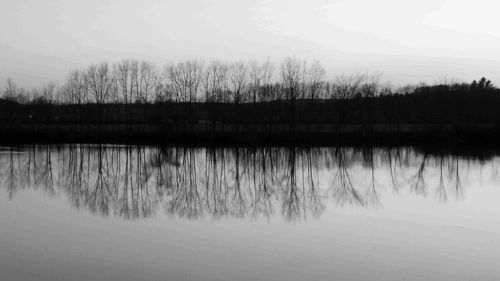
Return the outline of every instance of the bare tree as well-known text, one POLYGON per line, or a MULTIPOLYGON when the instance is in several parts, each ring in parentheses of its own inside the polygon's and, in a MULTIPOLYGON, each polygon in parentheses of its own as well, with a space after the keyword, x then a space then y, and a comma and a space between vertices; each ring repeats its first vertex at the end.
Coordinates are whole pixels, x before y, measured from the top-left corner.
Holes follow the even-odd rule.
POLYGON ((374 73, 366 74, 364 76, 364 82, 361 86, 361 92, 364 98, 365 97, 372 97, 376 96, 379 92, 380 88, 380 80, 382 76, 382 72, 372 72, 374 73))
POLYGON ((96 103, 101 104, 107 102, 110 95, 113 83, 113 77, 112 77, 107 63, 102 63, 98 65, 93 65, 88 68, 86 73, 85 80, 89 86, 91 95, 93 96, 96 103))
POLYGON ((348 99, 353 98, 358 91, 361 85, 366 76, 358 74, 350 75, 341 74, 343 75, 338 75, 333 83, 333 97, 339 99, 348 99))
POLYGON ((308 74, 309 96, 312 99, 318 98, 318 96, 324 83, 323 80, 326 73, 325 69, 322 66, 318 60, 315 60, 311 65, 308 70, 308 74))
POLYGON ((301 95, 300 90, 303 89, 304 81, 305 81, 304 76, 305 73, 304 68, 306 64, 305 61, 300 60, 296 58, 289 57, 285 58, 281 65, 281 73, 282 83, 285 90, 285 98, 291 102, 289 124, 291 132, 295 132, 296 124, 296 99, 300 98, 301 95))
POLYGON ((256 103, 262 81, 261 80, 262 73, 262 69, 257 61, 252 61, 250 64, 249 70, 250 86, 250 90, 252 95, 252 99, 253 103, 256 103))
POLYGON ((303 61, 294 57, 288 57, 284 59, 281 65, 281 77, 283 85, 286 90, 286 99, 291 100, 295 100, 301 96, 300 89, 304 82, 304 73, 305 61, 303 61))
POLYGON ((60 98, 63 103, 74 104, 81 104, 87 102, 87 98, 86 94, 87 92, 85 88, 87 86, 85 83, 85 74, 80 72, 77 70, 72 70, 69 74, 64 85, 63 86, 60 98))
POLYGON ((148 102, 150 96, 154 91, 156 85, 156 81, 158 74, 157 69, 155 65, 149 62, 143 61, 140 66, 140 74, 138 100, 140 102, 148 102))
POLYGON ((131 101, 131 92, 133 88, 133 83, 131 75, 131 60, 124 60, 113 65, 113 73, 114 77, 117 87, 118 94, 121 98, 124 103, 127 104, 131 101))
POLYGON ((276 97, 272 95, 272 89, 271 85, 273 77, 274 71, 274 66, 268 58, 261 66, 261 80, 262 86, 265 90, 261 92, 259 100, 262 101, 269 101, 276 97))
POLYGON ((414 93, 414 92, 417 87, 416 85, 408 84, 403 86, 402 86, 397 89, 397 93, 404 94, 410 94, 414 93))
POLYGON ((155 79, 154 82, 153 95, 154 93, 154 102, 159 103, 157 102, 162 102, 166 101, 166 86, 164 81, 163 76, 158 74, 155 79))
POLYGON ((52 82, 50 82, 42 88, 41 95, 41 96, 45 102, 50 104, 54 102, 56 98, 55 96, 56 94, 57 87, 56 83, 52 82))
POLYGON ((262 101, 268 101, 272 98, 269 91, 262 91, 263 89, 270 88, 270 86, 274 71, 274 66, 269 59, 262 63, 255 61, 250 62, 248 69, 249 69, 249 88, 251 96, 249 99, 253 102, 262 101))
POLYGON ((12 79, 8 78, 6 82, 6 86, 4 90, 4 99, 15 102, 17 102, 21 103, 27 101, 27 97, 23 94, 23 90, 19 88, 18 87, 17 85, 12 79))
POLYGON ((248 68, 246 64, 242 62, 237 62, 230 65, 229 72, 231 88, 233 95, 233 99, 235 103, 240 103, 243 98, 242 92, 246 86, 248 79, 248 68))
POLYGON ((228 70, 229 68, 227 64, 219 60, 216 60, 211 62, 205 70, 204 81, 206 97, 205 96, 206 101, 225 102, 229 102, 228 80, 228 70))
POLYGON ((130 102, 133 102, 138 100, 139 92, 139 76, 140 78, 139 71, 139 64, 137 60, 131 60, 130 63, 130 77, 131 81, 129 87, 130 85, 129 95, 130 93, 130 102))
POLYGON ((389 82, 385 82, 387 83, 382 84, 380 90, 380 94, 381 96, 385 96, 392 95, 394 93, 394 89, 393 85, 389 82))
POLYGON ((122 97, 126 103, 135 102, 144 103, 149 101, 152 95, 154 95, 159 77, 157 67, 152 63, 145 61, 140 62, 136 60, 124 60, 114 66, 114 76, 116 80, 116 87, 122 97))
POLYGON ((168 81, 172 88, 174 94, 178 102, 196 102, 200 85, 202 80, 203 74, 203 65, 200 61, 194 60, 182 62, 179 63, 167 65, 165 69, 165 75, 168 81))

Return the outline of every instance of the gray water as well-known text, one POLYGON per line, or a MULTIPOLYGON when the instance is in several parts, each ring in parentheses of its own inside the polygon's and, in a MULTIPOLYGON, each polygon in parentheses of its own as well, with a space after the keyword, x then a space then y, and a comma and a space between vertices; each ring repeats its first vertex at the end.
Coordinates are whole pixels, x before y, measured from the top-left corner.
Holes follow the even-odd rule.
POLYGON ((4 147, 0 149, 0 280, 500 280, 500 157, 493 155, 436 155, 409 148, 389 149, 317 148, 242 148, 210 149, 67 145, 57 146, 4 147))

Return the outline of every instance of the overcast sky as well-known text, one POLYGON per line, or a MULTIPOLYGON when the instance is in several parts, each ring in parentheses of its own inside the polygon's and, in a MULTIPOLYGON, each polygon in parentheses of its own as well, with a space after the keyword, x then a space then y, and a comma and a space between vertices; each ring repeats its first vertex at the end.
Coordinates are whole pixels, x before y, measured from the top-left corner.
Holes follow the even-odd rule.
POLYGON ((446 77, 468 80, 485 75, 500 85, 500 0, 307 0, 178 0, 0 0, 0 85, 4 85, 7 77, 11 77, 23 87, 39 86, 48 81, 62 81, 69 70, 102 61, 112 62, 125 58, 137 58, 162 63, 188 58, 219 59, 267 59, 278 61, 287 55, 319 60, 326 66, 329 76, 345 72, 382 70, 385 80, 390 80, 396 84, 423 81, 432 82, 446 77))

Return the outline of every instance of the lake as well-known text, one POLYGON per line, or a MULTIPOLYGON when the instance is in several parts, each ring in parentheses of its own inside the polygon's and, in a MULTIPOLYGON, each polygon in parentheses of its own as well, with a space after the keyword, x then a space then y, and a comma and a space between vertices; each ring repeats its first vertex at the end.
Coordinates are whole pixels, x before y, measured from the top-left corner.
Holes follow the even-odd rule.
POLYGON ((264 147, 200 148, 96 145, 31 146, 0 147, 0 280, 409 280, 500 280, 500 154, 490 151, 461 150, 444 152, 414 148, 282 147, 264 147))

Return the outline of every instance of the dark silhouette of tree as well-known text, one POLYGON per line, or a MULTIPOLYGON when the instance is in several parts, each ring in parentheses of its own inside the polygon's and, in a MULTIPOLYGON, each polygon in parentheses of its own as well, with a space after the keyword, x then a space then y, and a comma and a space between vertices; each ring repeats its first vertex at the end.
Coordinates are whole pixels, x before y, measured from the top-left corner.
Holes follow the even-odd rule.
POLYGON ((488 81, 485 77, 482 77, 479 82, 478 84, 478 88, 481 89, 488 89, 492 87, 492 83, 489 79, 488 81))
POLYGON ((324 80, 323 80, 326 74, 325 70, 321 65, 319 61, 315 60, 310 66, 308 70, 308 78, 307 76, 308 82, 307 82, 309 89, 309 98, 312 100, 319 98, 322 98, 321 91, 324 84, 324 80))

